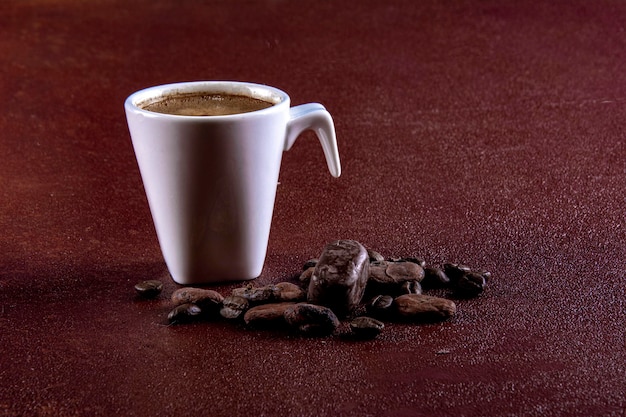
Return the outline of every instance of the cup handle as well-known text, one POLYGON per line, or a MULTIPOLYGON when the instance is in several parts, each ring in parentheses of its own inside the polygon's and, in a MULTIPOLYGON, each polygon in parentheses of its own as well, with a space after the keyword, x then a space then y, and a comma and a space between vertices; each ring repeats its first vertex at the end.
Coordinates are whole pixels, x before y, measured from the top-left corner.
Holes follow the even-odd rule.
POLYGON ((286 151, 290 149, 297 138, 304 130, 313 130, 321 143, 329 171, 333 177, 339 177, 341 173, 341 165, 337 145, 334 124, 331 116, 324 106, 318 103, 308 103, 290 108, 290 119, 287 125, 286 139, 284 149, 286 151))

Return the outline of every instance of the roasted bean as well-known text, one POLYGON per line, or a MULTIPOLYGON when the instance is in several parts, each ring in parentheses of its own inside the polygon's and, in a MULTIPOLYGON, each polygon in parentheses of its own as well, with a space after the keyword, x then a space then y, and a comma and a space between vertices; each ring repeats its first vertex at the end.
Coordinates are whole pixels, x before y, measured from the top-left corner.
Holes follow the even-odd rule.
POLYGON ((299 277, 299 282, 300 282, 304 285, 308 286, 312 275, 315 270, 315 266, 312 266, 302 272, 299 277))
POLYGON ((446 263, 444 267, 445 274, 450 278, 450 285, 456 295, 463 297, 474 297, 479 295, 484 291, 487 282, 491 277, 491 273, 483 270, 472 270, 469 266, 451 263, 446 263))
POLYGON ((387 264, 386 272, 387 276, 391 277, 395 282, 414 281, 421 281, 424 276, 424 272, 423 268, 419 265, 415 263, 406 261, 400 262, 391 262, 387 264))
POLYGON ((204 310, 214 309, 218 309, 224 298, 221 294, 216 291, 208 289, 189 287, 186 287, 175 290, 171 297, 172 301, 175 305, 190 303, 196 304, 204 310))
POLYGON ((424 271, 422 267, 415 263, 402 261, 403 262, 390 262, 385 261, 381 262, 375 262, 370 265, 370 272, 369 279, 370 283, 385 285, 400 285, 404 282, 409 281, 421 281, 424 277, 424 271))
POLYGON ((136 284, 134 288, 139 295, 145 298, 154 298, 158 296, 162 291, 163 287, 163 283, 158 280, 145 280, 147 281, 142 281, 136 284))
POLYGON ((378 295, 371 300, 368 305, 373 311, 380 310, 385 310, 391 307, 393 303, 393 297, 386 295, 378 295))
POLYGON ((399 318, 406 319, 412 321, 438 321, 448 319, 456 313, 456 307, 455 303, 447 299, 419 294, 405 294, 394 299, 394 306, 399 318))
POLYGON ((389 295, 377 295, 368 302, 366 306, 366 310, 368 314, 374 317, 381 319, 387 319, 393 316, 394 311, 392 307, 393 305, 393 297, 389 295))
POLYGON ((295 304, 290 302, 283 302, 281 303, 272 303, 259 305, 251 308, 244 313, 244 320, 247 325, 261 327, 275 326, 277 324, 284 324, 284 311, 295 304))
POLYGON ((419 282, 415 281, 406 281, 401 284, 400 289, 401 287, 401 292, 407 294, 421 294, 422 292, 422 288, 419 282))
POLYGON ((486 284, 486 280, 484 275, 480 273, 473 272, 469 272, 464 274, 454 282, 454 290, 456 294, 465 297, 474 297, 480 295, 484 291, 486 284))
POLYGON ((262 287, 254 287, 251 283, 245 287, 237 288, 232 291, 232 295, 242 297, 247 299, 250 303, 254 304, 258 304, 272 302, 276 300, 279 289, 274 285, 269 285, 262 287))
POLYGON ((282 301, 280 302, 289 301, 302 301, 306 299, 306 292, 301 288, 297 285, 289 282, 281 282, 274 285, 277 289, 276 297, 277 301, 282 301))
POLYGON ((471 271, 470 267, 466 265, 453 263, 446 263, 443 265, 443 269, 447 277, 450 279, 451 283, 453 283, 462 277, 462 275, 471 271))
POLYGON ((450 283, 450 278, 447 276, 442 268, 434 267, 427 267, 423 269, 425 273, 424 278, 421 282, 423 289, 429 289, 442 288, 447 287, 450 283))
POLYGON ((384 261, 385 259, 380 253, 374 250, 368 248, 367 250, 370 262, 377 262, 384 261))
POLYGON ((358 242, 351 240, 340 240, 329 244, 325 247, 312 275, 309 283, 307 299, 309 303, 322 305, 331 308, 337 315, 344 316, 355 310, 361 300, 368 282, 369 270, 369 259, 366 249, 358 242))
POLYGON ((315 336, 324 336, 332 334, 338 327, 340 323, 337 317, 331 309, 323 306, 305 303, 300 303, 289 307, 284 312, 285 321, 293 328, 304 335, 315 336))
POLYGON ((314 259, 310 259, 303 264, 303 266, 302 270, 304 271, 312 267, 315 267, 319 260, 316 258, 312 258, 314 259))
POLYGON ((354 336, 361 339, 372 339, 378 336, 382 331, 384 327, 384 323, 380 321, 370 317, 365 316, 361 316, 356 318, 350 322, 350 328, 354 336))
POLYGON ((386 294, 397 295, 407 293, 421 293, 421 287, 419 283, 424 278, 424 271, 422 267, 415 263, 404 261, 378 261, 370 264, 370 271, 367 290, 369 295, 376 294, 386 294))
POLYGON ((220 315, 225 318, 230 319, 235 319, 239 317, 248 309, 249 305, 249 301, 243 297, 230 295, 232 296, 225 297, 222 303, 222 306, 220 310, 220 315))
POLYGON ((171 324, 177 324, 188 323, 198 319, 201 316, 202 310, 200 307, 192 303, 186 303, 176 306, 168 315, 168 319, 171 324))

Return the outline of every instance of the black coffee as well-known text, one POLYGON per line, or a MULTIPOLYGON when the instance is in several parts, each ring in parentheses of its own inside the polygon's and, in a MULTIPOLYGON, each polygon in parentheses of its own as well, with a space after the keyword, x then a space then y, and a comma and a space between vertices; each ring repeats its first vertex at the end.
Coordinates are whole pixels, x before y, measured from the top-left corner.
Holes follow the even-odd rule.
POLYGON ((167 96, 160 99, 160 100, 140 105, 141 109, 159 113, 176 115, 197 116, 214 116, 227 115, 251 112, 271 107, 274 103, 268 102, 258 99, 246 96, 222 94, 213 94, 200 93, 196 94, 182 94, 167 96))

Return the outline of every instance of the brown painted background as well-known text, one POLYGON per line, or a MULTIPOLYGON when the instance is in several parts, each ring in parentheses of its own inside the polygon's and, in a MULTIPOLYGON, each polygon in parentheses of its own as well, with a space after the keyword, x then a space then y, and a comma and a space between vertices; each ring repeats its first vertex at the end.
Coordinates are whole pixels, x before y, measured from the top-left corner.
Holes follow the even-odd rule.
POLYGON ((0 416, 567 416, 625 416, 626 133, 626 3, 617 0, 579 1, 228 1, 7 0, 0 3, 0 416), (259 285, 293 278, 307 259, 318 256, 325 243, 338 238, 354 238, 388 256, 417 255, 434 264, 451 260, 490 270, 494 277, 483 297, 458 301, 458 315, 448 323, 429 325, 389 324, 377 340, 357 343, 335 338, 305 339, 278 332, 249 330, 222 322, 167 327, 168 296, 177 286, 167 278, 163 298, 148 302, 136 300, 132 286, 141 279, 165 276, 164 267, 129 138, 122 104, 127 95, 141 88, 177 80, 242 80, 270 84, 289 92, 295 105, 319 100, 334 116, 343 166, 342 178, 330 178, 316 137, 307 132, 284 157, 267 260, 259 285))

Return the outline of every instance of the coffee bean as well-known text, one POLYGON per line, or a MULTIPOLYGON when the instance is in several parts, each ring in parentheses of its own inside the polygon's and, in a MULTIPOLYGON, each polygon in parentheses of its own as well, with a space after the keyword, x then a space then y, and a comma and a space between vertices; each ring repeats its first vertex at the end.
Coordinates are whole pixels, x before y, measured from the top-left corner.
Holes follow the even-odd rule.
POLYGON ((424 276, 424 272, 423 268, 419 265, 412 262, 403 261, 399 262, 394 262, 388 263, 385 273, 390 277, 396 282, 411 281, 421 281, 424 276))
POLYGON ((380 321, 370 317, 365 316, 361 316, 356 318, 350 322, 350 328, 354 336, 358 338, 365 339, 372 339, 378 336, 382 331, 384 327, 384 323, 380 321))
POLYGON ((419 294, 405 294, 394 299, 394 306, 399 318, 414 321, 438 321, 447 319, 453 316, 456 312, 456 307, 455 303, 447 299, 419 294))
POLYGON ((277 301, 302 301, 306 299, 306 292, 301 288, 297 285, 289 282, 279 282, 275 286, 278 290, 276 297, 277 301))
POLYGON ((340 323, 337 317, 331 309, 323 306, 306 303, 299 303, 291 306, 284 311, 284 316, 285 320, 292 328, 305 335, 314 336, 325 336, 331 334, 339 327, 340 323))
POLYGON ((235 319, 239 317, 248 309, 249 305, 249 301, 243 297, 230 295, 224 298, 220 312, 221 316, 227 319, 235 319))
POLYGON ((456 295, 463 297, 474 297, 480 295, 485 289, 487 281, 491 278, 491 274, 489 271, 479 270, 474 271, 469 266, 451 263, 446 263, 444 267, 445 274, 450 278, 450 285, 456 295))
POLYGON ((450 283, 450 278, 446 274, 443 269, 435 267, 427 267, 423 269, 425 273, 424 278, 421 282, 422 287, 426 289, 442 288, 448 286, 450 283))
POLYGON ((454 282, 454 290, 457 295, 464 297, 474 297, 480 295, 484 291, 486 284, 486 280, 484 275, 480 273, 473 272, 469 272, 464 274, 454 282))
POLYGON ((446 263, 443 265, 443 269, 447 277, 450 279, 451 283, 453 283, 459 279, 463 276, 463 274, 467 273, 471 271, 470 267, 466 265, 453 263, 446 263))
POLYGON ((373 311, 380 310, 385 310, 391 307, 393 303, 393 297, 392 297, 388 295, 378 295, 372 299, 368 305, 373 311))
POLYGON ((366 310, 368 314, 380 319, 388 319, 393 315, 394 311, 392 307, 393 305, 393 297, 389 295, 377 295, 368 302, 366 306, 366 310))
POLYGON ((407 294, 421 294, 422 292, 422 288, 419 282, 415 281, 406 281, 401 284, 401 292, 407 294))
POLYGON ((370 262, 377 262, 384 261, 385 259, 380 253, 374 250, 368 248, 367 250, 370 262))
POLYGON ((315 267, 318 262, 318 259, 316 258, 312 259, 311 259, 304 263, 303 266, 302 270, 305 271, 310 268, 315 267))
POLYGON ((391 294, 396 295, 406 293, 421 293, 421 288, 419 283, 424 277, 424 269, 416 263, 404 261, 378 261, 370 264, 370 272, 368 280, 368 294, 391 294))
POLYGON ((340 240, 327 245, 323 251, 311 277, 308 289, 307 301, 312 304, 317 304, 331 308, 338 315, 345 316, 354 310, 361 301, 368 281, 369 271, 369 258, 366 250, 360 243, 353 240, 340 240))
POLYGON ((315 266, 312 266, 302 272, 299 277, 299 281, 304 285, 308 286, 310 282, 311 277, 313 274, 315 270, 315 266))
POLYGON ((386 275, 386 269, 388 265, 388 261, 376 261, 370 263, 369 276, 368 278, 370 283, 372 282, 389 283, 395 283, 391 278, 386 275))
POLYGON ((142 281, 136 284, 134 288, 139 295, 145 298, 154 298, 158 296, 162 291, 163 287, 163 283, 158 280, 145 280, 147 281, 142 281))
POLYGON ((370 265, 370 269, 369 282, 382 285, 400 285, 404 282, 409 281, 421 281, 424 277, 424 271, 422 267, 414 263, 402 261, 400 262, 392 262, 385 261, 381 262, 375 262, 370 265))
POLYGON ((188 323, 197 320, 201 316, 202 310, 200 307, 195 304, 191 303, 187 303, 176 306, 168 315, 168 319, 171 324, 177 324, 188 323))
POLYGON ((285 310, 296 304, 289 302, 283 302, 281 303, 276 303, 262 304, 251 308, 244 313, 244 321, 247 325, 259 327, 267 327, 285 325, 284 316, 285 310))
POLYGON ((176 305, 192 303, 198 306, 204 310, 214 309, 218 309, 224 298, 221 294, 216 291, 208 289, 189 287, 186 287, 175 290, 171 297, 172 302, 176 305))
POLYGON ((254 287, 251 283, 245 287, 233 289, 232 291, 232 295, 242 297, 247 299, 250 303, 254 304, 258 304, 272 302, 276 300, 279 289, 274 285, 269 285, 262 287, 254 287))

